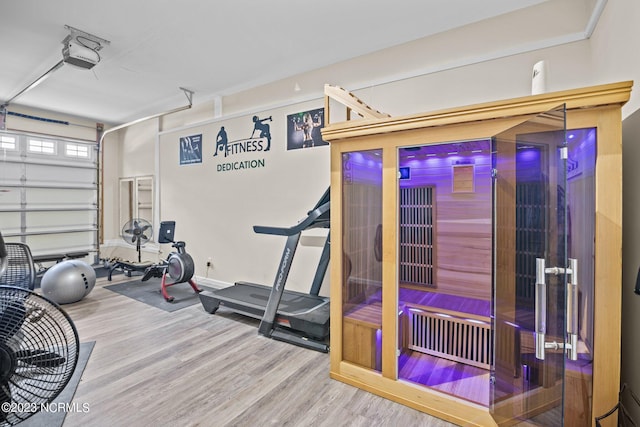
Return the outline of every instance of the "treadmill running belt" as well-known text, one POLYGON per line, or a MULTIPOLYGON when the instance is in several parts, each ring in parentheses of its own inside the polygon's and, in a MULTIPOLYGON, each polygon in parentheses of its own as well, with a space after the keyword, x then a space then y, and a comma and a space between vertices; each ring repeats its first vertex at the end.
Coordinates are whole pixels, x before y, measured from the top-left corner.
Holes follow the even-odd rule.
MULTIPOLYGON (((243 282, 239 282, 233 286, 216 291, 216 295, 219 299, 224 300, 242 302, 249 306, 264 310, 267 304, 271 290, 269 287, 243 282)), ((284 291, 280 304, 278 308, 278 313, 290 316, 298 315, 310 312, 317 309, 321 305, 328 304, 328 299, 321 297, 316 297, 306 294, 289 291, 284 291)))

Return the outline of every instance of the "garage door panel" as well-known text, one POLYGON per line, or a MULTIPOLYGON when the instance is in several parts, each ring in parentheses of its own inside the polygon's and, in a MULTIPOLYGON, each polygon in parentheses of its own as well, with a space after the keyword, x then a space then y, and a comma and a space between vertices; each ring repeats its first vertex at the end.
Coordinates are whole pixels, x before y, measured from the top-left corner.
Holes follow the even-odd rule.
POLYGON ((14 149, 0 150, 0 229, 9 241, 20 241, 29 245, 32 251, 37 254, 63 253, 82 250, 97 253, 98 238, 97 229, 98 215, 97 206, 98 202, 97 169, 95 143, 18 133, 0 132, 0 138, 5 137, 16 141, 14 149))
POLYGON ((28 188, 26 191, 26 201, 28 205, 41 207, 54 206, 76 206, 93 207, 97 204, 95 189, 88 189, 64 190, 48 188, 28 188))
POLYGON ((81 227, 91 227, 95 226, 95 212, 86 212, 70 211, 62 215, 56 213, 52 214, 51 212, 30 212, 26 213, 26 222, 30 231, 34 231, 51 229, 52 231, 60 229, 75 229, 81 227))
POLYGON ((21 200, 21 193, 20 189, 12 187, 0 187, 0 209, 5 209, 10 208, 14 209, 16 206, 20 206, 21 200))
POLYGON ((10 233, 14 233, 19 232, 21 225, 21 221, 20 216, 13 212, 0 212, 0 231, 2 232, 3 236, 10 233))
POLYGON ((4 185, 9 185, 14 186, 22 184, 21 179, 23 176, 23 165, 19 163, 15 163, 7 160, 0 160, 2 164, 0 175, 0 182, 4 185))
POLYGON ((54 239, 47 235, 28 235, 25 242, 31 248, 34 255, 38 255, 64 253, 78 251, 88 251, 92 250, 95 231, 85 231, 87 232, 68 233, 56 235, 54 239))
POLYGON ((90 169, 72 168, 68 166, 55 165, 31 164, 26 167, 25 175, 28 182, 49 182, 50 184, 67 185, 76 185, 79 183, 94 183, 96 176, 95 170, 90 169))

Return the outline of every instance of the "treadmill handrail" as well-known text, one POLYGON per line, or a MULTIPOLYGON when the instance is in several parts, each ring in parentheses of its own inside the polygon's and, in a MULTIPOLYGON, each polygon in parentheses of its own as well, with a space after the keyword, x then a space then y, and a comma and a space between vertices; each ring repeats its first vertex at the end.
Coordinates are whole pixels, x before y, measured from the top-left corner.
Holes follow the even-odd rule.
POLYGON ((330 202, 328 202, 310 212, 306 218, 297 224, 291 227, 258 226, 253 226, 254 232, 261 234, 279 235, 288 236, 297 234, 307 229, 321 227, 329 227, 329 219, 321 221, 318 221, 318 218, 325 213, 329 211, 330 207, 330 202), (314 227, 316 220, 319 224, 314 227))

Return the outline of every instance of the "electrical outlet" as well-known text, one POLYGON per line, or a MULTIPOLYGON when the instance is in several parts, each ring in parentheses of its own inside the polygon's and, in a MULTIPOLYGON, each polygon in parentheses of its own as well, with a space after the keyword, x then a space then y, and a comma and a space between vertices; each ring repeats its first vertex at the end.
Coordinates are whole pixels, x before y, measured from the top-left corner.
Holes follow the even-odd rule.
POLYGON ((210 256, 207 260, 206 266, 208 267, 206 268, 210 268, 212 265, 212 259, 210 256))

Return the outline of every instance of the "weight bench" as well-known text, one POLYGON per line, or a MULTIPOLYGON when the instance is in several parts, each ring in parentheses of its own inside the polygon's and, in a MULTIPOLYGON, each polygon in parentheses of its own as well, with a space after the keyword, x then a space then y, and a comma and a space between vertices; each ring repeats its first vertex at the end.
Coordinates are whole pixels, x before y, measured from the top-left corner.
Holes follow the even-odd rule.
POLYGON ((64 260, 83 258, 89 255, 89 252, 79 251, 77 252, 70 252, 62 254, 48 254, 33 256, 33 261, 38 267, 37 274, 41 274, 47 271, 49 267, 45 267, 41 264, 48 262, 53 262, 58 263, 64 260))
POLYGON ((116 261, 109 269, 108 277, 108 281, 112 281, 112 274, 117 268, 123 271, 127 277, 131 277, 131 272, 144 272, 150 267, 154 265, 154 263, 148 261, 138 262, 120 261, 116 261))

